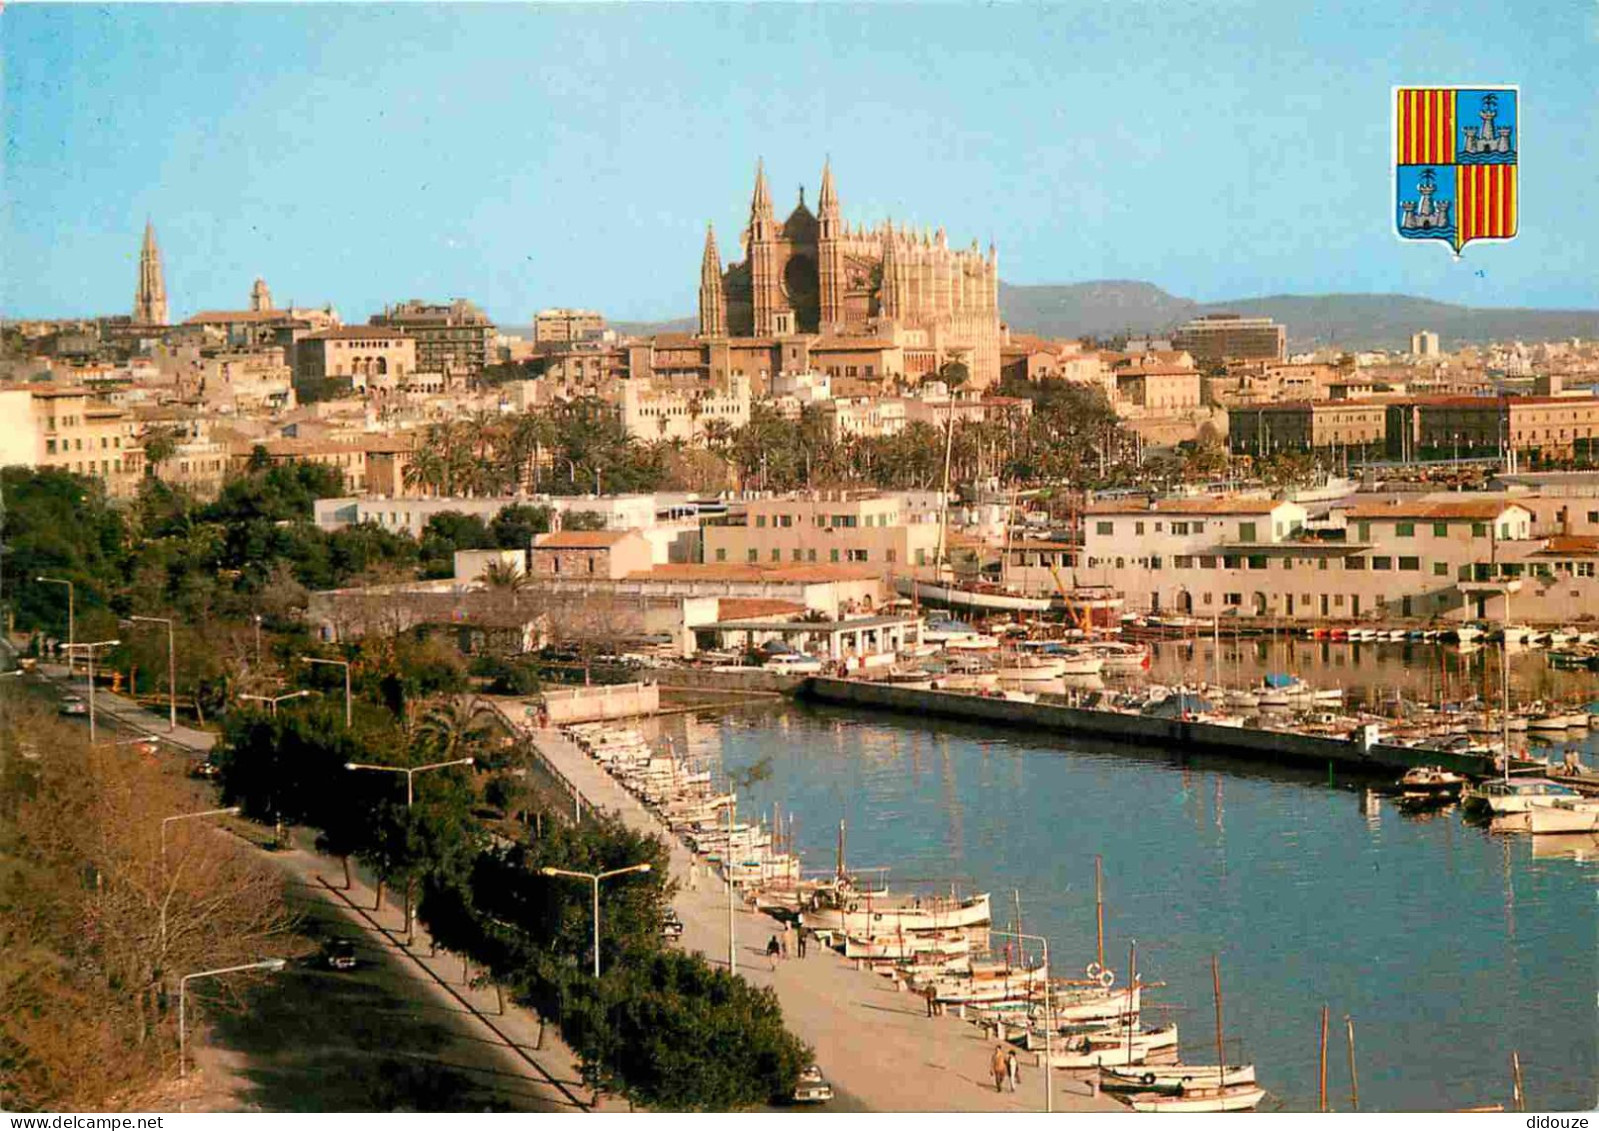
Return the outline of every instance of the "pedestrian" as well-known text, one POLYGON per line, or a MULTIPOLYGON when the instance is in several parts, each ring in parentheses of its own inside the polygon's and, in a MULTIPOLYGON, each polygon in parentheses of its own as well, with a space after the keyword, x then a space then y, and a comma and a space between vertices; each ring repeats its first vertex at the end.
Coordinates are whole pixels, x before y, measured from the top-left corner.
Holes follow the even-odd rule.
POLYGON ((699 871, 698 861, 694 859, 691 863, 689 878, 689 889, 692 891, 698 891, 699 871))
POLYGON ((991 1073, 994 1080, 996 1092, 1002 1092, 1005 1081, 1008 1075, 1007 1061, 1004 1046, 996 1043, 991 1060, 991 1073))
POLYGON ((923 991, 926 1002, 927 1015, 930 1019, 936 1015, 937 992, 933 984, 928 984, 923 991))
POLYGON ((1006 1054, 1006 1067, 1010 1093, 1016 1093, 1019 1082, 1019 1063, 1015 1048, 1010 1048, 1006 1054))
POLYGON ((805 959, 807 952, 807 945, 806 932, 802 929, 798 934, 798 958, 805 959))
POLYGON ((775 934, 771 936, 767 945, 766 952, 769 962, 770 970, 775 973, 777 956, 780 953, 781 945, 775 934))

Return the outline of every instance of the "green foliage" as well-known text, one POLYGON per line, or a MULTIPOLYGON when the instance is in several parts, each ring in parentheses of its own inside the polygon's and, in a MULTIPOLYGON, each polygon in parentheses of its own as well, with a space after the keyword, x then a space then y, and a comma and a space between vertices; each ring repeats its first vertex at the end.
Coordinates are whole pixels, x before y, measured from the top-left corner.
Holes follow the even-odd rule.
MULTIPOLYGON (((35 576, 57 577, 74 582, 77 621, 82 631, 93 623, 97 610, 103 619, 115 593, 127 551, 128 529, 121 513, 108 506, 102 485, 96 480, 53 469, 34 471, 20 466, 0 470, 0 488, 4 495, 3 540, 7 549, 6 574, 17 585, 9 592, 19 631, 45 630, 66 640, 68 593, 64 585, 34 583, 35 576)), ((80 631, 80 639, 90 638, 80 631)))
POLYGON ((576 531, 599 531, 606 529, 606 519, 603 514, 593 511, 574 511, 563 516, 562 524, 563 530, 576 531))
POLYGON ((445 511, 432 516, 424 527, 419 550, 419 557, 424 577, 453 577, 454 563, 453 555, 456 551, 495 548, 495 539, 481 518, 456 511, 445 511))
POLYGON ((474 658, 470 668, 471 675, 488 679, 487 692, 497 695, 526 696, 537 694, 543 685, 535 665, 522 659, 486 654, 474 658))
POLYGON ((489 524, 489 533, 496 548, 525 550, 529 547, 535 535, 548 532, 552 513, 550 507, 522 504, 513 504, 502 509, 489 524))

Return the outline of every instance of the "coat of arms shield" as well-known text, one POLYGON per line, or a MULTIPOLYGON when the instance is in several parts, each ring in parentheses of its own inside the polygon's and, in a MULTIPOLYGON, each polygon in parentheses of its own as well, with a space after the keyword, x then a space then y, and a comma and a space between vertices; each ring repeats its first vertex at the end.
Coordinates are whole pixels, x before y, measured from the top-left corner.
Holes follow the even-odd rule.
POLYGON ((1467 243, 1477 240, 1510 240, 1517 234, 1519 199, 1517 172, 1520 145, 1519 88, 1514 86, 1457 86, 1449 87, 1396 87, 1394 121, 1396 234, 1402 239, 1443 241, 1457 256, 1467 243))

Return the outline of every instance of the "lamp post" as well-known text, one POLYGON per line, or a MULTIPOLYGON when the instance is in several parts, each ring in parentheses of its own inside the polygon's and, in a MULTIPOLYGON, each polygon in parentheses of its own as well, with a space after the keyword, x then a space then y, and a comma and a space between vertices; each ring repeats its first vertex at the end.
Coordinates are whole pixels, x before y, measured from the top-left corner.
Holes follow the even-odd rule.
POLYGON ((286 966, 285 959, 276 958, 254 963, 188 974, 180 978, 179 1025, 180 1049, 180 1079, 186 1078, 186 989, 188 981, 200 978, 213 977, 231 973, 256 970, 263 970, 271 972, 281 972, 286 966))
POLYGON ((732 845, 736 808, 736 792, 729 797, 728 818, 728 842, 723 864, 726 883, 728 926, 728 962, 730 974, 736 974, 736 940, 734 906, 734 886, 732 868, 732 845))
POLYGON ((67 587, 68 593, 68 640, 69 676, 75 673, 74 658, 71 649, 75 640, 75 587, 72 580, 41 576, 35 576, 35 582, 61 584, 67 587))
POLYGON ((261 614, 257 613, 253 615, 255 642, 255 656, 257 669, 261 666, 262 654, 261 627, 263 618, 261 614))
POLYGON ((599 888, 600 882, 606 879, 628 874, 650 872, 652 867, 648 862, 636 865, 594 874, 549 867, 542 868, 540 873, 548 877, 561 876, 591 881, 592 887, 593 931, 593 974, 596 979, 600 976, 600 917, 599 888))
POLYGON ((96 741, 95 680, 95 650, 104 647, 113 647, 121 643, 119 639, 68 645, 69 659, 77 649, 85 649, 88 655, 88 698, 90 737, 91 742, 96 741))
MULTIPOLYGON (((227 814, 239 814, 240 807, 230 807, 176 815, 163 818, 160 825, 160 859, 163 877, 166 873, 165 835, 168 824, 177 821, 194 819, 227 814)), ((158 917, 158 935, 160 942, 160 951, 164 962, 167 932, 167 922, 166 918, 167 902, 164 898, 160 903, 158 917)))
POLYGON ((173 620, 169 618, 132 615, 127 619, 131 622, 157 623, 166 625, 168 638, 169 668, 169 731, 176 731, 175 662, 175 644, 173 620))
POLYGON ((344 661, 311 657, 303 655, 299 657, 301 661, 310 664, 322 664, 340 666, 344 669, 344 682, 346 714, 346 729, 350 728, 352 723, 351 672, 350 662, 344 661))
POLYGON ((1042 948, 1045 989, 1045 1025, 1044 1076, 1045 1080, 1044 1099, 1046 1113, 1053 1113, 1053 1092, 1052 1085, 1054 1029, 1049 963, 1048 940, 1042 936, 1017 932, 990 930, 989 935, 1039 942, 1042 948))
MULTIPOLYGON (((470 766, 474 764, 474 758, 458 759, 412 767, 395 767, 372 764, 346 763, 345 768, 350 771, 364 770, 402 773, 406 775, 407 791, 407 811, 411 809, 414 799, 414 775, 425 771, 461 765, 470 766)), ((413 911, 410 880, 408 876, 406 891, 405 918, 408 946, 413 932, 413 911)), ((381 901, 381 886, 378 899, 381 901)))
POLYGON ((264 702, 270 705, 270 714, 275 718, 277 714, 277 707, 280 702, 311 696, 316 692, 306 689, 296 691, 277 696, 266 696, 240 693, 238 699, 264 702))

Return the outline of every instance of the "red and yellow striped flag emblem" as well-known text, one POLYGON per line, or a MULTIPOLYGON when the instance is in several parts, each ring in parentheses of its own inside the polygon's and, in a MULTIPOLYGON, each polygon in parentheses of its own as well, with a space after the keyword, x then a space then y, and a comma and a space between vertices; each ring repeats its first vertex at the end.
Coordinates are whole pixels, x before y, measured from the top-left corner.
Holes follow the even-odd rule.
POLYGON ((1397 163, 1404 165, 1428 165, 1451 164, 1455 161, 1455 121, 1456 101, 1454 89, 1429 89, 1405 88, 1397 91, 1397 163))
POLYGON ((1457 249, 1474 238, 1507 239, 1517 235, 1517 165, 1463 165, 1458 168, 1457 207, 1457 249))

